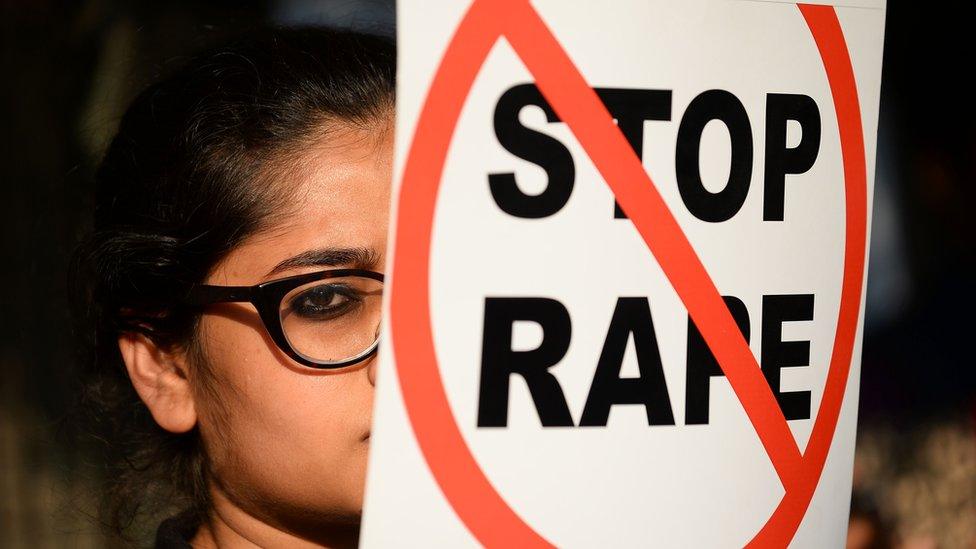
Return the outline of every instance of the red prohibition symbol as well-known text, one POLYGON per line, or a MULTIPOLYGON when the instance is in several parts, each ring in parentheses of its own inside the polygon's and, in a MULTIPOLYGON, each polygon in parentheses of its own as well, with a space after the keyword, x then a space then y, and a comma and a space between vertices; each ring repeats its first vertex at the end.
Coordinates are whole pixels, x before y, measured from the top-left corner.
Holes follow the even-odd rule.
POLYGON ((551 543, 529 525, 497 494, 466 444, 450 408, 437 364, 429 302, 429 262, 436 199, 447 152, 462 108, 475 79, 495 42, 504 36, 527 67, 544 97, 581 143, 671 283, 719 363, 752 424, 786 492, 762 528, 752 537, 749 547, 784 547, 792 540, 817 487, 832 442, 849 375, 861 302, 866 248, 867 180, 861 116, 853 68, 843 33, 832 6, 798 5, 820 54, 836 112, 843 164, 845 207, 845 253, 838 320, 824 392, 808 444, 801 452, 756 360, 704 266, 643 167, 600 100, 528 0, 475 0, 454 33, 427 94, 404 168, 397 219, 390 320, 395 361, 407 413, 422 452, 445 497, 474 537, 485 546, 551 547, 551 543))

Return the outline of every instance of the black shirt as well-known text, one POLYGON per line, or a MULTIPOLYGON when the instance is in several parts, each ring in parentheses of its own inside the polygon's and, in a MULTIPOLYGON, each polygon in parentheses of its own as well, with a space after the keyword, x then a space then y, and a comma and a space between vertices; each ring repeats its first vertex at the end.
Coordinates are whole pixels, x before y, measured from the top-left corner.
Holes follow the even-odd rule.
POLYGON ((155 549, 191 549, 190 542, 201 524, 198 517, 195 513, 185 512, 165 520, 161 523, 156 532, 155 549))

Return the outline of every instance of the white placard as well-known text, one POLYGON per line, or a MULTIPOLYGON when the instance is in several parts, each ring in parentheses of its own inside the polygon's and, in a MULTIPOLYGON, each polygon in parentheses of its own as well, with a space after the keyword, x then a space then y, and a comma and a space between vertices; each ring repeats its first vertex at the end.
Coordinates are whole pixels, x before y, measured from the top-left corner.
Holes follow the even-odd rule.
POLYGON ((395 212, 362 540, 364 547, 460 547, 468 546, 653 547, 843 546, 848 518, 857 404, 863 295, 876 140, 885 8, 883 0, 849 1, 810 5, 771 1, 732 1, 399 0, 397 8, 398 68, 395 212))

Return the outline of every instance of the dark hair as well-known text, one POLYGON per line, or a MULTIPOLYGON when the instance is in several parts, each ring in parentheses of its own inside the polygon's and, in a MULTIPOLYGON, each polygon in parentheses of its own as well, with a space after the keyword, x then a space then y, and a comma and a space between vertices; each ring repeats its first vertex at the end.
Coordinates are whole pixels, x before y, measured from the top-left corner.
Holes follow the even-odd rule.
POLYGON ((191 283, 200 282, 226 253, 279 216, 289 196, 288 189, 269 180, 296 160, 310 142, 326 137, 335 123, 367 125, 393 113, 395 53, 393 44, 382 38, 345 31, 317 29, 264 29, 191 58, 181 70, 143 91, 129 107, 97 171, 94 232, 75 257, 84 305, 82 313, 93 339, 83 378, 82 405, 109 459, 107 508, 102 520, 120 535, 144 512, 171 512, 170 506, 189 507, 199 514, 208 509, 205 461, 196 431, 178 435, 161 430, 135 393, 119 353, 117 338, 121 332, 140 332, 163 348, 193 349, 198 313, 177 305, 191 283))

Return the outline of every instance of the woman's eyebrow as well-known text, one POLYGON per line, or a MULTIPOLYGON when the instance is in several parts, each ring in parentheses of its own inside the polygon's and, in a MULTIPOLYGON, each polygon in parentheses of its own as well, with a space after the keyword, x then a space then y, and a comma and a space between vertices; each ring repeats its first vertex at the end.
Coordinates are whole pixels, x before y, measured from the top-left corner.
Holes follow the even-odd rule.
POLYGON ((373 270, 378 263, 378 254, 371 248, 323 248, 305 251, 280 262, 266 275, 270 276, 294 268, 315 266, 326 267, 351 266, 362 269, 373 270))

